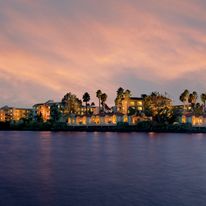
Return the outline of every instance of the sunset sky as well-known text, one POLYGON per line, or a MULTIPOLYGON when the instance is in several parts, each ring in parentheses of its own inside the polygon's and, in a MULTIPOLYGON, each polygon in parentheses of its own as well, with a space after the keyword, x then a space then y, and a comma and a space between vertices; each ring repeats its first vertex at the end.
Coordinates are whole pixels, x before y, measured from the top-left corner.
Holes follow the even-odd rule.
POLYGON ((116 90, 120 86, 130 89, 135 96, 153 91, 168 92, 170 96, 177 101, 180 92, 186 88, 202 92, 206 90, 206 0, 200 0, 71 0, 0 0, 0 106, 6 105, 13 106, 31 106, 37 102, 43 102, 49 99, 60 100, 66 92, 76 93, 80 98, 86 90, 90 93, 92 97, 96 102, 95 93, 99 88, 109 96, 108 103, 112 105, 116 90))

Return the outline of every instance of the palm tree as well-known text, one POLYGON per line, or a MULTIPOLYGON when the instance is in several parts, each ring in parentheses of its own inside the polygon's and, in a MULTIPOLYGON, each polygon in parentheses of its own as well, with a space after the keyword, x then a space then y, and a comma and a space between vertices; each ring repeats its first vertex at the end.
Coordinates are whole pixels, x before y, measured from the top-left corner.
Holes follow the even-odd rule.
POLYGON ((193 110, 194 110, 194 108, 196 104, 198 97, 198 95, 196 91, 193 91, 193 92, 189 94, 188 101, 190 104, 193 110))
POLYGON ((190 95, 189 93, 188 101, 193 109, 194 109, 194 107, 195 97, 193 93, 191 93, 190 95))
POLYGON ((108 94, 104 93, 101 95, 101 102, 103 109, 108 96, 106 95, 108 94))
POLYGON ((124 93, 124 90, 121 86, 117 91, 117 97, 122 97, 124 93))
POLYGON ((101 90, 97 90, 96 95, 97 99, 98 97, 99 102, 99 114, 101 109, 100 108, 101 107, 100 104, 101 100, 102 92, 101 90))
POLYGON ((121 86, 119 89, 118 87, 117 94, 117 95, 115 99, 115 104, 117 108, 117 110, 120 110, 118 108, 121 108, 121 102, 123 98, 124 94, 124 90, 121 86))
POLYGON ((205 111, 206 97, 206 93, 202 93, 200 97, 202 102, 203 102, 204 106, 203 113, 205 111))
MULTIPOLYGON (((184 92, 185 102, 188 102, 189 94, 189 90, 186 89, 184 92)), ((187 107, 188 109, 188 104, 187 107)))
POLYGON ((190 94, 188 90, 186 88, 184 91, 180 96, 180 101, 182 101, 184 105, 184 109, 185 109, 185 105, 187 101, 188 103, 189 94, 190 94))
POLYGON ((87 114, 87 104, 90 100, 90 96, 88 92, 85 92, 83 96, 83 102, 85 102, 86 110, 86 116, 87 114))
POLYGON ((124 93, 125 97, 128 98, 132 96, 130 95, 132 95, 130 90, 127 89, 124 93))
POLYGON ((185 110, 185 98, 183 94, 181 94, 179 98, 182 103, 183 101, 184 107, 185 110))
POLYGON ((196 104, 198 97, 198 95, 196 91, 192 91, 194 92, 192 93, 194 98, 193 97, 194 102, 192 103, 196 104))

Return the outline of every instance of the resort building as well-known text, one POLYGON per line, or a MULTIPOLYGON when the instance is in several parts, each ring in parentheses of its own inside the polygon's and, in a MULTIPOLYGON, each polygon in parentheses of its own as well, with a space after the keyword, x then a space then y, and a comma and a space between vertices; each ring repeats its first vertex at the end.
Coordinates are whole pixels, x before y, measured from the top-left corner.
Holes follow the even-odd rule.
POLYGON ((42 118, 43 122, 45 122, 51 119, 51 111, 50 109, 52 105, 57 104, 59 109, 60 109, 61 105, 61 103, 59 102, 55 102, 51 100, 48 101, 44 103, 40 103, 33 105, 33 119, 36 120, 39 118, 42 118))
POLYGON ((70 115, 67 122, 69 126, 115 126, 121 123, 125 123, 131 125, 135 125, 140 121, 145 121, 149 120, 149 119, 145 117, 135 116, 137 115, 130 116, 118 113, 119 114, 114 114, 110 113, 112 114, 99 115, 95 115, 85 116, 86 115, 79 116, 81 115, 76 116, 74 115, 70 115))
POLYGON ((0 122, 5 122, 6 120, 6 114, 5 113, 1 108, 0 113, 0 122))
POLYGON ((79 115, 85 115, 86 113, 91 115, 94 114, 98 114, 99 112, 99 108, 94 105, 88 105, 86 110, 86 108, 87 107, 82 105, 79 109, 78 107, 78 110, 76 114, 79 115), (87 109, 87 113, 86 111, 87 109))
MULTIPOLYGON (((88 105, 87 108, 87 112, 86 111, 86 106, 75 107, 75 109, 70 111, 66 109, 64 110, 61 102, 55 102, 51 100, 48 101, 44 103, 35 104, 33 107, 33 116, 34 120, 36 120, 40 117, 45 122, 49 121, 51 118, 51 106, 55 104, 58 106, 59 112, 63 113, 62 114, 61 120, 59 120, 63 122, 67 121, 63 119, 67 118, 70 115, 72 115, 68 112, 72 112, 72 114, 82 116, 80 115, 85 115, 86 113, 89 115, 96 114, 98 113, 98 108, 94 105, 88 105)), ((73 106, 72 107, 73 109, 73 106)))
POLYGON ((30 114, 31 114, 32 110, 32 109, 21 108, 17 108, 5 106, 0 109, 0 121, 2 122, 19 121, 22 119, 28 119, 30 114))
POLYGON ((137 97, 125 97, 119 101, 115 106, 116 106, 117 112, 124 114, 128 114, 129 107, 130 108, 132 108, 136 110, 137 111, 141 111, 139 112, 143 111, 143 98, 137 97))
POLYGON ((180 123, 186 124, 187 123, 192 124, 192 126, 197 127, 206 127, 206 115, 196 115, 188 113, 189 114, 185 114, 180 117, 180 123))

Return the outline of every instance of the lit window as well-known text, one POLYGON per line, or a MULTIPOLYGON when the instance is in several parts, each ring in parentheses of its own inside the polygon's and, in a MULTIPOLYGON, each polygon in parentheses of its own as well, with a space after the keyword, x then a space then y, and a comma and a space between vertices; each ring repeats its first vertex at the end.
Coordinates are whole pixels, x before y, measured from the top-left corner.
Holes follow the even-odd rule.
POLYGON ((129 103, 131 104, 129 105, 134 106, 135 104, 135 102, 133 101, 129 103))
POLYGON ((125 116, 124 115, 123 122, 128 122, 128 118, 129 117, 125 116))

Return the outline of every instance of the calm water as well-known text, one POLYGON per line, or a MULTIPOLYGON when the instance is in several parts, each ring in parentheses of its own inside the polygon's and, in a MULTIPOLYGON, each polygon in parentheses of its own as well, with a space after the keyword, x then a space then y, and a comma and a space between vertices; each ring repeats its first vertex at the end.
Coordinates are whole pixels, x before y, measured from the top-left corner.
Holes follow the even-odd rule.
POLYGON ((0 132, 0 206, 36 206, 40 205, 47 206, 67 206, 72 205, 76 206, 80 205, 85 206, 115 205, 162 206, 197 206, 206 206, 206 135, 200 134, 161 134, 129 133, 71 133, 31 132, 0 132))

